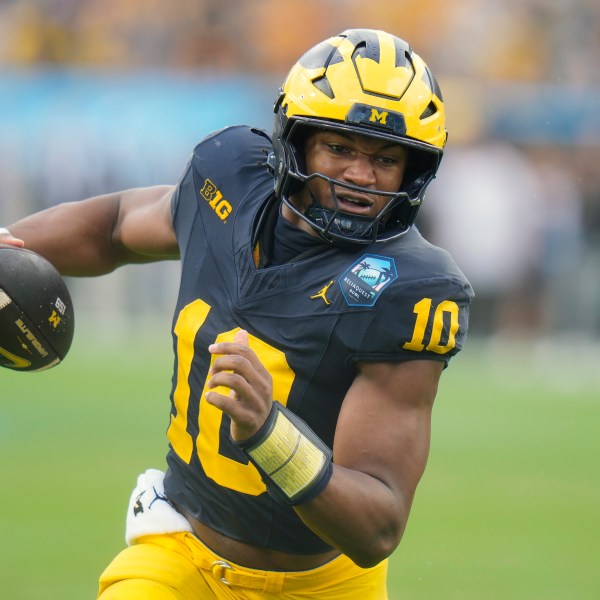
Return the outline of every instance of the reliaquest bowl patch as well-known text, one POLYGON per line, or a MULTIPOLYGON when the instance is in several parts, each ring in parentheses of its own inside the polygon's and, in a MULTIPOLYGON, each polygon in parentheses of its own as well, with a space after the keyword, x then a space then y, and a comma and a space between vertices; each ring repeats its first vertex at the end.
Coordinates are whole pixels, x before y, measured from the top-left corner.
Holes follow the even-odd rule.
POLYGON ((397 272, 394 259, 383 256, 365 254, 351 267, 344 273, 338 281, 345 300, 349 306, 373 306, 385 288, 397 278, 397 272))

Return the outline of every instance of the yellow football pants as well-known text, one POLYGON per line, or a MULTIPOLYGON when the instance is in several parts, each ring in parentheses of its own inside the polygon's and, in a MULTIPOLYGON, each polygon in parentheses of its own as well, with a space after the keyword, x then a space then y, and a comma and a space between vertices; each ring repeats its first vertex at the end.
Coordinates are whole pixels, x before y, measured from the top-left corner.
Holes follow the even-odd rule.
POLYGON ((191 533, 184 532, 172 534, 143 536, 138 542, 122 551, 105 570, 100 579, 99 600, 199 600, 210 599, 261 600, 356 600, 387 600, 386 584, 387 560, 371 569, 361 569, 343 555, 320 567, 306 571, 294 572, 264 571, 246 568, 224 560, 205 546, 191 533))

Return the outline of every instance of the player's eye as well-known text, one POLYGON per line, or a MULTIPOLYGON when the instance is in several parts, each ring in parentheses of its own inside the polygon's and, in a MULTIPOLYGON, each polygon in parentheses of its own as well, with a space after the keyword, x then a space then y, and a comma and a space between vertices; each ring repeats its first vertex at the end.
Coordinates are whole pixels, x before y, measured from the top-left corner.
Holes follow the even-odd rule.
POLYGON ((396 157, 388 156, 381 156, 377 158, 378 162, 386 166, 392 166, 398 163, 398 159, 396 157))
POLYGON ((344 154, 348 152, 348 149, 344 146, 340 144, 335 143, 331 143, 327 145, 329 146, 328 147, 333 153, 338 154, 344 154))

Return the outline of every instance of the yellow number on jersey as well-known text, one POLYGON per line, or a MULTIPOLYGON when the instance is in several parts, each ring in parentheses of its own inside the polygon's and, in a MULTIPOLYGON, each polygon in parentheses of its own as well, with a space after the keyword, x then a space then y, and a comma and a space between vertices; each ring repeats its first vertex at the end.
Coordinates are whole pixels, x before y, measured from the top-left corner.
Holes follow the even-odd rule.
MULTIPOLYGON (((200 400, 199 415, 199 432, 195 444, 199 459, 207 475, 219 485, 248 495, 259 495, 267 490, 256 468, 250 463, 245 464, 224 456, 219 452, 220 434, 223 412, 204 401, 204 395, 207 390, 205 383, 200 400)), ((168 438, 174 450, 180 458, 189 464, 194 448, 194 441, 187 430, 188 413, 191 392, 188 380, 191 370, 195 337, 209 314, 211 307, 202 300, 196 300, 181 311, 175 327, 177 342, 178 363, 177 382, 174 397, 176 416, 171 418, 171 422, 168 432, 168 438)), ((273 378, 273 397, 286 406, 295 375, 289 366, 283 353, 255 336, 249 335, 249 344, 273 378)), ((220 334, 215 341, 222 342, 232 341, 239 328, 220 334)), ((227 394, 229 390, 222 388, 215 388, 221 393, 227 394)))
POLYGON ((454 301, 444 300, 437 305, 433 318, 432 331, 431 337, 426 347, 424 341, 426 328, 429 321, 432 307, 432 299, 425 298, 415 304, 413 311, 417 316, 412 339, 404 344, 403 348, 416 351, 421 351, 425 349, 440 354, 444 354, 453 349, 456 343, 456 336, 459 326, 459 307, 454 301), (440 344, 444 326, 444 315, 448 313, 450 320, 450 328, 447 340, 445 344, 440 344))

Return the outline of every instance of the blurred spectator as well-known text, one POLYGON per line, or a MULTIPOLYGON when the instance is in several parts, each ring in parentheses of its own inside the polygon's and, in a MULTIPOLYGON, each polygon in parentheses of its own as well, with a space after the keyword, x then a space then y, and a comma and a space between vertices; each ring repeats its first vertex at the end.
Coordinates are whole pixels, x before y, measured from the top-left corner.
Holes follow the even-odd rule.
POLYGON ((475 290, 477 299, 472 308, 471 329, 474 334, 486 334, 511 331, 520 335, 538 332, 544 325, 543 305, 541 298, 542 281, 539 268, 543 245, 544 207, 542 186, 526 157, 514 147, 503 142, 486 139, 464 146, 453 146, 446 152, 437 180, 431 187, 423 208, 428 221, 428 229, 431 240, 449 251, 470 280, 475 290))
POLYGON ((600 81, 596 61, 600 53, 600 4, 595 0, 507 0, 501 3, 484 0, 404 0, 378 0, 376 6, 355 0, 177 0, 57 0, 4 0, 0 5, 1 38, 0 45, 0 65, 18 65, 54 63, 128 67, 199 67, 281 73, 297 56, 298 48, 348 27, 362 26, 388 29, 413 41, 436 72, 487 79, 542 81, 600 81))
MULTIPOLYGON (((273 97, 288 65, 297 59, 298 49, 352 26, 388 29, 412 41, 441 80, 448 115, 449 143, 437 182, 432 186, 418 223, 431 231, 435 241, 451 250, 473 282, 479 297, 473 307, 473 331, 556 332, 574 330, 600 335, 600 72, 600 3, 596 0, 453 0, 380 0, 375 4, 355 0, 0 0, 0 157, 0 224, 47 205, 105 190, 175 180, 178 166, 202 135, 226 122, 252 120, 269 129, 269 114, 247 116, 254 106, 264 106, 265 96, 273 97)), ((115 291, 115 307, 128 293, 115 291)))
POLYGON ((590 315, 584 299, 591 294, 581 294, 588 276, 584 263, 585 254, 584 250, 583 201, 573 177, 556 154, 543 148, 529 150, 543 189, 544 204, 543 209, 544 223, 541 255, 539 265, 544 285, 544 293, 549 329, 554 332, 584 331, 594 324, 595 315, 590 315))

